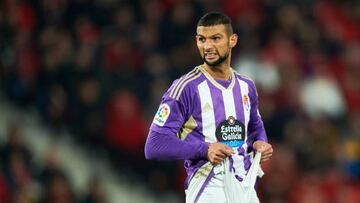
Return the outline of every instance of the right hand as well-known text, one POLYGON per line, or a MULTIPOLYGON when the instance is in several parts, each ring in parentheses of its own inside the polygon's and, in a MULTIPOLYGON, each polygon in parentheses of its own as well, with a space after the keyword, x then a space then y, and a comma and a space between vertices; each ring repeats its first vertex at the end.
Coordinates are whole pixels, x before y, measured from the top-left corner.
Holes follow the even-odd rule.
POLYGON ((225 144, 219 143, 210 143, 208 146, 208 152, 207 157, 209 161, 213 164, 219 164, 227 157, 231 156, 234 152, 232 148, 225 144))

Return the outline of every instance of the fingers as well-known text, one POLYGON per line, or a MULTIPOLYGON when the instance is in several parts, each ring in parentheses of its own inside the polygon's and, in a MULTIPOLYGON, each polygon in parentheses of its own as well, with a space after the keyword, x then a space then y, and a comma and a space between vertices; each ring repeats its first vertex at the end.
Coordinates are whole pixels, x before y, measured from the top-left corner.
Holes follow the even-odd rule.
POLYGON ((270 147, 265 149, 265 150, 262 151, 264 152, 261 152, 263 157, 270 156, 271 156, 273 152, 273 149, 270 145, 270 147))
POLYGON ((262 141, 255 141, 253 144, 254 149, 258 152, 260 152, 262 153, 261 158, 261 163, 268 161, 271 157, 273 153, 273 150, 272 145, 266 142, 262 141))
MULTIPOLYGON (((220 143, 211 143, 210 145, 209 143, 208 154, 208 159, 211 163, 216 164, 220 164, 222 161, 228 157, 233 156, 231 155, 237 152, 227 145, 220 143)), ((269 161, 273 153, 273 150, 272 145, 266 142, 262 141, 256 141, 253 145, 254 149, 258 152, 262 153, 260 162, 264 162, 269 161)))
POLYGON ((267 154, 263 154, 261 158, 261 160, 266 161, 264 160, 269 160, 271 158, 272 154, 273 153, 269 153, 267 154))
POLYGON ((227 157, 227 154, 226 154, 221 151, 216 151, 215 153, 214 151, 214 156, 217 157, 224 159, 227 157))
POLYGON ((223 157, 215 156, 213 159, 212 163, 215 164, 219 164, 227 157, 223 157))
POLYGON ((215 164, 219 164, 220 163, 225 159, 233 154, 233 149, 230 147, 224 144, 220 143, 211 143, 210 145, 209 143, 208 154, 208 159, 211 163, 215 164))
POLYGON ((254 148, 257 152, 261 152, 262 154, 267 153, 272 153, 272 145, 263 141, 256 141, 253 145, 254 148))
POLYGON ((221 154, 211 153, 208 158, 210 162, 214 164, 218 164, 222 162, 226 157, 225 155, 221 154))
POLYGON ((267 152, 262 153, 262 157, 267 158, 267 157, 271 157, 272 155, 272 150, 267 152))
POLYGON ((270 160, 270 158, 261 158, 260 163, 262 163, 266 162, 270 160))
POLYGON ((270 144, 266 143, 267 144, 263 144, 258 148, 255 150, 262 153, 265 153, 272 149, 272 146, 270 144))
POLYGON ((261 160, 261 162, 265 162, 269 160, 270 160, 271 157, 273 153, 273 149, 271 145, 269 144, 267 145, 263 148, 263 150, 261 160))
POLYGON ((233 149, 231 147, 225 146, 223 147, 225 148, 221 148, 220 151, 227 156, 231 156, 233 153, 233 149))

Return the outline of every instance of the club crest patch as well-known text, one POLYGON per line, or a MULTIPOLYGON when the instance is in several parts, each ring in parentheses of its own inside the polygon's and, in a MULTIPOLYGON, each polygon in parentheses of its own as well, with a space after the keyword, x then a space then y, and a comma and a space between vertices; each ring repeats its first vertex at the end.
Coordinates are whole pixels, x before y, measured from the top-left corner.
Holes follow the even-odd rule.
POLYGON ((244 105, 246 110, 249 111, 250 107, 249 97, 246 95, 244 95, 243 98, 243 105, 244 105))
POLYGON ((163 126, 166 122, 166 121, 168 118, 170 114, 170 106, 168 104, 164 103, 162 104, 161 104, 156 114, 155 115, 153 122, 154 123, 160 126, 163 126))
POLYGON ((230 116, 228 119, 220 123, 216 129, 216 137, 219 142, 226 144, 231 147, 239 147, 244 143, 245 135, 245 128, 244 124, 234 118, 235 117, 230 116))

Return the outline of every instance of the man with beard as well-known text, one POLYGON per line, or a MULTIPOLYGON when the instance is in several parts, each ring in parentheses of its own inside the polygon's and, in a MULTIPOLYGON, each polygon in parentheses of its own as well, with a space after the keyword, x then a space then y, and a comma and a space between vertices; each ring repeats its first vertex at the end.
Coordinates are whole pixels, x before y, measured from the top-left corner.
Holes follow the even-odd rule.
POLYGON ((145 155, 147 159, 165 160, 185 160, 185 167, 188 175, 185 185, 186 199, 187 203, 199 202, 204 203, 254 203, 259 201, 254 187, 256 179, 263 174, 259 163, 269 160, 273 151, 272 147, 268 142, 263 123, 258 110, 258 95, 254 84, 252 80, 235 72, 230 66, 232 49, 237 43, 238 36, 233 33, 230 18, 221 13, 212 12, 204 15, 198 22, 196 38, 197 46, 204 63, 196 67, 187 74, 174 81, 169 89, 162 98, 160 106, 151 125, 145 148, 145 155))

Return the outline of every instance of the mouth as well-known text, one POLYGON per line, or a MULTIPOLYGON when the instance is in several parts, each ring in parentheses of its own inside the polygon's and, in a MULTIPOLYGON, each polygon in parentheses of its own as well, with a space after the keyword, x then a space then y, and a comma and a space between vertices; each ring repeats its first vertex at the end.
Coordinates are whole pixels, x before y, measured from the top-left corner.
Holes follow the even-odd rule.
POLYGON ((205 57, 207 60, 211 60, 215 59, 218 55, 217 53, 205 53, 205 57))

